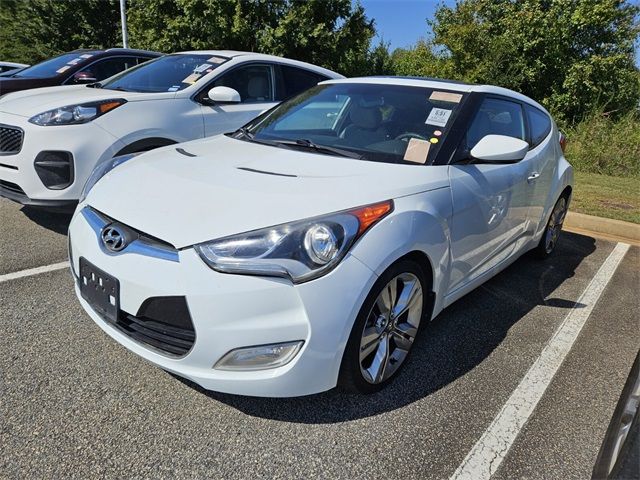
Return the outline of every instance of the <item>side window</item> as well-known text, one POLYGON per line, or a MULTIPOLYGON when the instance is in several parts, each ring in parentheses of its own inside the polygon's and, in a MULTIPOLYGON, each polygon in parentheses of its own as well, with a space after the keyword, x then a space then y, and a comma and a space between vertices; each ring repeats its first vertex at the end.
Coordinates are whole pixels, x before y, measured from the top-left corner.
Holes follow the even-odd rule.
POLYGON ((282 75, 282 90, 279 95, 282 99, 286 99, 296 95, 314 86, 319 82, 328 79, 327 77, 309 71, 294 67, 282 65, 280 67, 282 75))
POLYGON ((551 121, 547 114, 532 106, 526 105, 525 109, 530 130, 531 142, 531 146, 534 147, 541 143, 549 133, 551 129, 551 121))
POLYGON ((100 81, 110 77, 120 72, 136 65, 136 59, 132 57, 115 57, 117 58, 112 58, 101 60, 83 70, 82 72, 91 73, 96 80, 100 81))
POLYGON ((520 104, 506 100, 491 98, 487 98, 483 102, 467 132, 466 139, 466 143, 467 149, 472 149, 484 136, 492 134, 509 136, 526 140, 523 113, 520 104))
POLYGON ((232 88, 239 92, 243 103, 273 102, 273 87, 272 82, 271 67, 266 65, 249 65, 236 68, 229 72, 224 74, 213 82, 213 87, 218 86, 224 86, 232 88))

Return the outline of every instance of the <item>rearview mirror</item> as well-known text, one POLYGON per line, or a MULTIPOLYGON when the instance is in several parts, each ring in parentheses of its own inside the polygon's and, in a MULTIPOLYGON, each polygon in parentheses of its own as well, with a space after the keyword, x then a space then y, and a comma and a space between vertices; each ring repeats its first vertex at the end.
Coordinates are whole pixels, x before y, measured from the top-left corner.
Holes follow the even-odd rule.
POLYGON ((520 161, 525 157, 528 151, 529 147, 528 143, 518 138, 502 135, 495 135, 491 134, 483 137, 471 150, 470 154, 474 159, 482 161, 500 163, 511 163, 520 161))
POLYGON ((83 84, 93 83, 97 82, 97 78, 95 78, 95 76, 93 72, 87 71, 81 71, 73 75, 73 79, 74 83, 83 84))
POLYGON ((213 88, 208 91, 208 97, 212 102, 217 103, 241 103, 241 96, 236 90, 229 87, 218 86, 213 88))

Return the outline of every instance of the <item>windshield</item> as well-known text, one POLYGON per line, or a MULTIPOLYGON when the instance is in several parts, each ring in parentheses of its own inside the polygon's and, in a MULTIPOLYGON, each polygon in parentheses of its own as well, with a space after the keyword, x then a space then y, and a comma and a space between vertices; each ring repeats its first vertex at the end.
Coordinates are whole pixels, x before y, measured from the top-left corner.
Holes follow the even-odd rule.
POLYGON ((96 52, 73 52, 61 55, 24 69, 17 72, 9 76, 29 78, 42 78, 53 77, 64 73, 71 68, 80 63, 85 61, 94 56, 96 52))
POLYGON ((409 164, 424 164, 432 161, 446 136, 464 97, 463 93, 420 87, 377 84, 340 83, 317 86, 282 104, 259 117, 235 134, 239 138, 290 148, 312 149, 318 152, 373 161, 409 164))
POLYGON ((112 77, 101 85, 102 88, 118 90, 141 92, 175 92, 188 87, 196 82, 220 65, 228 60, 227 58, 202 54, 175 54, 161 57, 145 63, 112 77))

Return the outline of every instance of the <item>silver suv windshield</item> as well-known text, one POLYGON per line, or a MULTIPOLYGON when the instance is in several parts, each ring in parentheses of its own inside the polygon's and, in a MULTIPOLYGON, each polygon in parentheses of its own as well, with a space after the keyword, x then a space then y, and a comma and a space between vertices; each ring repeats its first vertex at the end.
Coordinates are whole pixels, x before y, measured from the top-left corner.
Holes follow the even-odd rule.
POLYGON ((425 164, 432 161, 445 138, 459 110, 465 93, 428 88, 399 85, 352 83, 337 83, 317 86, 283 103, 262 115, 235 134, 237 138, 288 148, 314 150, 319 153, 382 162, 410 164, 425 164))
POLYGON ((223 57, 206 54, 175 54, 164 56, 144 63, 121 73, 101 83, 101 88, 125 91, 142 92, 175 92, 186 88, 194 84, 223 63, 229 59, 223 57))

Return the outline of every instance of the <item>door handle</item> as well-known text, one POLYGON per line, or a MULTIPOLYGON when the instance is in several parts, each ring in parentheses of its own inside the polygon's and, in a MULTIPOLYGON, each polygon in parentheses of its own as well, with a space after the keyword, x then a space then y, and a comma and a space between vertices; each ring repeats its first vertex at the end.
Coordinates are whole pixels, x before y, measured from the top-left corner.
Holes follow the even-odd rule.
POLYGON ((538 172, 533 172, 528 176, 527 181, 530 183, 536 180, 540 175, 538 172))

